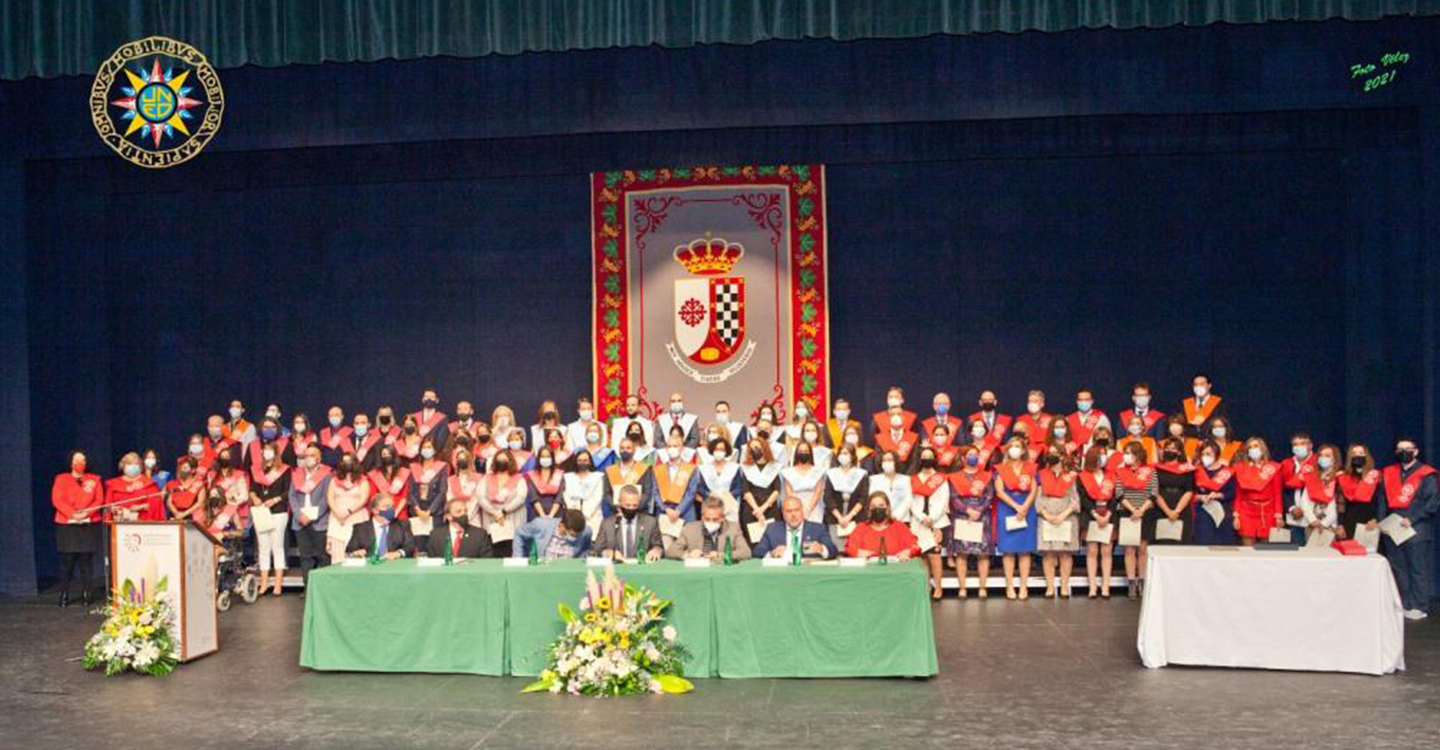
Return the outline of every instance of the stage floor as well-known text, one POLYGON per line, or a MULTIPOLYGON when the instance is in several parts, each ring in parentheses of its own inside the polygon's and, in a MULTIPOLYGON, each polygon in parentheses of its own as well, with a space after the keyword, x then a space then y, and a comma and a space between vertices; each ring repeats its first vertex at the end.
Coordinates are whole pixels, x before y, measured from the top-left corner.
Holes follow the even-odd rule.
POLYGON ((313 673, 297 665, 303 599, 289 593, 283 599, 236 605, 221 617, 221 653, 184 666, 169 678, 105 677, 83 671, 73 658, 100 621, 76 608, 55 608, 53 598, 0 601, 0 748, 205 748, 604 748, 952 748, 1195 748, 1414 748, 1431 745, 1440 734, 1440 621, 1406 625, 1408 672, 1387 677, 1188 668, 1143 669, 1135 652, 1138 605, 1122 599, 1012 602, 947 599, 935 608, 941 675, 930 680, 700 680, 691 696, 599 700, 518 694, 526 679, 454 676, 313 673))

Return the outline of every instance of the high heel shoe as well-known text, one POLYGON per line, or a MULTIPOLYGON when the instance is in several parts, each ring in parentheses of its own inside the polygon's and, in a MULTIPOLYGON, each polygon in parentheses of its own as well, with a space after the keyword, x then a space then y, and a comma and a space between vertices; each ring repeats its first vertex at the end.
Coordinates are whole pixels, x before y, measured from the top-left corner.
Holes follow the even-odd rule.
POLYGON ((63 590, 59 595, 57 603, 59 607, 68 607, 70 602, 69 592, 63 590))
POLYGON ((1008 586, 1007 586, 1005 590, 1005 595, 1008 600, 1017 600, 1017 595, 1014 589, 1008 586))

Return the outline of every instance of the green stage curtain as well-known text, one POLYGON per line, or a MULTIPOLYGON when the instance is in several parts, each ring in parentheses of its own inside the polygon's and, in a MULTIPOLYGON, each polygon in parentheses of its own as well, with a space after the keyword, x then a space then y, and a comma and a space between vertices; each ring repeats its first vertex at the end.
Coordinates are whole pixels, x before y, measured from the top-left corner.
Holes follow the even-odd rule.
POLYGON ((675 48, 710 43, 748 44, 775 39, 815 38, 841 40, 992 32, 1061 31, 1083 28, 1131 28, 1277 21, 1372 20, 1391 15, 1440 15, 1440 0, 0 0, 0 79, 93 74, 99 63, 125 42, 152 35, 170 36, 198 47, 216 67, 405 59, 443 55, 459 57, 655 45, 675 48))

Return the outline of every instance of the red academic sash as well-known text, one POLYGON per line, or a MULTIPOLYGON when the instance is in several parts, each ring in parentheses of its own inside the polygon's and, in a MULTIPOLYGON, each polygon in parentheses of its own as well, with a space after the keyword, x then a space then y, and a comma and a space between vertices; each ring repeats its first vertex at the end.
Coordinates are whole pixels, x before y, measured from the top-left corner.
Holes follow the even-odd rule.
POLYGON ((339 450, 343 453, 353 452, 353 445, 350 440, 350 435, 354 432, 350 426, 343 426, 337 429, 327 427, 322 430, 320 436, 322 443, 322 448, 330 450, 339 450))
POLYGON ((1379 470, 1371 469, 1365 473, 1363 477, 1357 478, 1350 472, 1341 473, 1338 482, 1341 493, 1348 502, 1367 503, 1372 502, 1375 491, 1380 484, 1381 474, 1379 470))
POLYGON ((1191 425, 1201 424, 1211 416, 1221 401, 1221 397, 1211 394, 1207 397, 1204 409, 1196 410, 1196 399, 1192 397, 1184 399, 1183 404, 1187 423, 1191 425))
POLYGON ((1089 497, 1097 503, 1108 503, 1114 498, 1114 479, 1109 472, 1105 472, 1102 480, 1097 481, 1094 477, 1094 471, 1085 471, 1080 474, 1079 479, 1089 497))
POLYGON ((398 500, 407 493, 410 474, 408 467, 400 467, 393 480, 387 477, 381 469, 374 469, 366 475, 377 492, 383 492, 390 495, 398 500))
POLYGON ((1400 478, 1401 468, 1397 463, 1383 469, 1383 476, 1389 509, 1406 509, 1411 505, 1423 479, 1427 476, 1435 473, 1435 468, 1421 463, 1416 470, 1411 473, 1410 477, 1402 482, 1400 478))
POLYGON ((1064 497, 1076 482, 1076 472, 1067 471, 1057 476, 1053 470, 1048 468, 1040 472, 1042 492, 1046 497, 1064 497))
POLYGON ((542 480, 539 469, 533 469, 525 474, 534 486, 538 494, 555 494, 559 493, 563 478, 563 472, 552 466, 551 473, 551 481, 547 483, 542 480))
POLYGON ((1026 427, 1028 441, 1033 446, 1042 446, 1048 441, 1050 428, 1055 416, 1042 412, 1036 415, 1025 414, 1019 417, 1016 424, 1017 427, 1022 425, 1026 427))
POLYGON ((1195 480, 1198 488, 1208 492, 1220 492, 1233 476, 1232 470, 1221 463, 1213 476, 1201 465, 1195 468, 1195 480))
POLYGON ((277 459, 274 469, 269 472, 263 472, 263 464, 257 472, 257 483, 267 486, 272 485, 282 477, 290 468, 277 459))
POLYGON ((946 481, 946 476, 935 470, 926 481, 920 479, 918 472, 910 477, 912 494, 921 496, 928 498, 941 487, 945 485, 946 481))
POLYGON ((1103 411, 1093 408, 1087 415, 1083 416, 1077 411, 1066 417, 1070 430, 1069 438, 1076 443, 1082 444, 1088 442, 1090 435, 1098 424, 1101 417, 1105 416, 1103 411))
POLYGON ((890 428, 886 428, 884 432, 878 434, 875 439, 882 450, 895 452, 901 461, 907 461, 911 452, 914 448, 919 436, 916 433, 906 430, 898 442, 893 439, 890 428))
MULTIPOLYGON (((892 429, 889 420, 889 410, 877 412, 873 415, 873 419, 877 432, 887 432, 892 429)), ((902 418, 902 422, 901 429, 907 432, 911 430, 917 417, 915 413, 911 411, 902 409, 900 413, 902 418)))
POLYGON ((1305 488, 1311 502, 1322 504, 1327 504, 1335 500, 1338 481, 1334 480, 1327 483, 1321 479, 1318 470, 1304 475, 1305 488))
POLYGON ((979 470, 972 476, 962 470, 952 473, 949 478, 952 488, 957 495, 964 497, 981 497, 992 478, 992 472, 979 470))
POLYGON ((460 472, 450 476, 447 481, 447 501, 451 499, 459 499, 469 501, 485 480, 484 475, 476 474, 473 481, 468 481, 460 472))
POLYGON ((1317 457, 1313 453, 1302 461, 1297 469, 1293 457, 1284 461, 1281 466, 1282 484, 1287 489, 1298 489, 1306 485, 1307 476, 1315 473, 1318 469, 1317 457))
POLYGON ((517 483, 523 482, 523 475, 519 473, 510 474, 508 478, 501 484, 501 475, 497 473, 487 474, 484 480, 486 487, 486 497, 493 502, 500 496, 501 490, 508 494, 512 492, 517 483))
POLYGON ((1036 470, 1035 464, 1028 462, 1024 462, 1021 467, 1021 473, 1017 474, 1012 467, 1011 462, 1007 461, 1000 466, 998 472, 1005 487, 1010 490, 1029 491, 1033 481, 1032 477, 1036 470))
POLYGON ((1234 466, 1233 470, 1239 487, 1248 492, 1258 492, 1264 490, 1279 471, 1278 463, 1270 461, 1258 466, 1246 461, 1234 466))
POLYGON ((1144 490, 1155 471, 1154 467, 1147 466, 1136 469, 1121 465, 1115 472, 1117 478, 1125 488, 1133 490, 1144 490))
MULTIPOLYGON (((1165 415, 1161 412, 1153 408, 1149 408, 1142 418, 1144 429, 1147 434, 1157 423, 1164 419, 1165 415)), ((1119 414, 1118 423, 1122 428, 1128 428, 1128 423, 1136 414, 1133 409, 1126 409, 1119 414)))
POLYGON ((445 414, 435 408, 428 419, 423 418, 423 410, 413 413, 407 416, 413 417, 418 425, 417 432, 422 438, 428 436, 431 431, 445 418, 445 414))
POLYGON ((297 491, 303 494, 312 493, 324 478, 330 475, 331 471, 329 467, 322 464, 309 473, 304 467, 298 467, 292 471, 292 487, 297 491))
POLYGON ((355 454, 358 461, 363 461, 368 452, 380 442, 381 437, 376 431, 367 431, 366 435, 359 444, 355 445, 355 454))
MULTIPOLYGON (((997 441, 1003 438, 1008 431, 1012 423, 1013 418, 1009 416, 996 413, 994 416, 994 423, 986 437, 992 437, 997 441)), ((979 420, 983 425, 984 419, 984 412, 978 411, 969 415, 967 419, 967 423, 972 423, 979 420)))

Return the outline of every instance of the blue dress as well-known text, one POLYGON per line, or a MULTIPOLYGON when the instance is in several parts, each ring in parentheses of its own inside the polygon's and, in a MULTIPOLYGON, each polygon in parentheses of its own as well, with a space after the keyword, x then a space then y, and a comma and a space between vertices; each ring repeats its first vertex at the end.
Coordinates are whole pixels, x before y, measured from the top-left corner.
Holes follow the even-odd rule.
MULTIPOLYGON (((1215 524, 1213 518, 1202 506, 1198 498, 1190 506, 1194 516, 1192 543, 1196 545, 1219 545, 1223 546, 1234 545, 1238 543, 1233 523, 1234 509, 1235 484, 1232 477, 1223 484, 1219 491, 1224 495, 1220 502, 1224 510, 1223 520, 1219 525, 1215 524)), ((1208 494, 1211 490, 1197 487, 1196 494, 1208 494)))
MULTIPOLYGON (((994 531, 996 542, 996 551, 1001 554, 1019 554, 1036 552, 1037 546, 1037 516, 1034 504, 1029 507, 1026 517, 1028 523, 1024 528, 1013 531, 1006 530, 1006 520, 1016 515, 1013 508, 1001 499, 996 499, 997 516, 994 531)), ((1003 491, 1016 505, 1023 504, 1031 489, 1015 490, 1002 484, 1003 491)), ((1031 474, 1031 488, 1038 480, 1037 475, 1031 474)))

